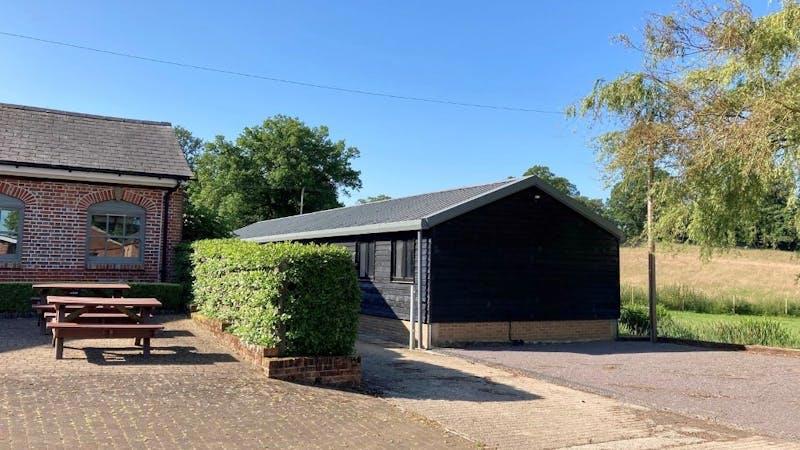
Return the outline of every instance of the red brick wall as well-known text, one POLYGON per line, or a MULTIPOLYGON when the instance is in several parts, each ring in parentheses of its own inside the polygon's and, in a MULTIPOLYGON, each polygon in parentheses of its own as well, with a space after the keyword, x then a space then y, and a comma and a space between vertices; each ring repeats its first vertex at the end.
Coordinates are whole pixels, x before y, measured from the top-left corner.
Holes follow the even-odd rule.
MULTIPOLYGON (((0 281, 71 280, 98 281, 125 280, 130 281, 159 281, 161 259, 163 202, 167 188, 132 187, 5 177, 0 177, 0 193, 22 200, 24 204, 21 260, 19 264, 5 264, 0 267, 0 281), (87 266, 86 257, 87 210, 92 204, 116 199, 136 204, 145 210, 145 235, 142 265, 105 265, 87 266), (121 198, 115 198, 115 193, 121 193, 121 198)), ((174 246, 180 241, 182 222, 183 194, 178 189, 171 196, 168 214, 168 249, 167 253, 168 277, 172 275, 171 265, 174 255, 174 246)))

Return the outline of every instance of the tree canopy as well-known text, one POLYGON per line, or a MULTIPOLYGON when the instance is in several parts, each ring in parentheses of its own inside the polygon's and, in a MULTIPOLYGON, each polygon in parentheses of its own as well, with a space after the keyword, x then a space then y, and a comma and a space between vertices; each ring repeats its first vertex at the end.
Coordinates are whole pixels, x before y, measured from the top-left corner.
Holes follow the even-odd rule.
POLYGON ((389 196, 384 194, 379 194, 375 196, 369 196, 365 198, 358 199, 358 203, 361 204, 365 204, 370 203, 387 200, 393 198, 389 196))
POLYGON ((580 195, 580 193, 577 187, 565 177, 557 176, 548 166, 540 165, 534 165, 526 170, 523 174, 523 176, 535 176, 543 180, 561 192, 572 197, 576 197, 580 195))
POLYGON ((350 190, 361 188, 360 172, 352 168, 351 162, 360 155, 357 148, 347 146, 344 140, 334 141, 330 139, 328 127, 310 127, 296 118, 279 115, 266 119, 261 125, 246 127, 233 143, 221 135, 206 144, 204 151, 195 159, 195 179, 189 186, 190 202, 201 211, 213 212, 228 229, 232 230, 256 221, 299 214, 302 196, 304 213, 342 206, 338 199, 339 194, 349 195, 350 190))
POLYGON ((549 184, 559 191, 577 200, 582 203, 593 211, 601 215, 606 216, 606 211, 604 203, 602 199, 591 198, 581 195, 576 185, 571 182, 567 178, 556 175, 548 166, 540 165, 534 165, 526 170, 522 176, 536 176, 549 184))
POLYGON ((600 80, 576 110, 602 120, 616 128, 597 137, 599 156, 610 179, 618 180, 643 174, 650 168, 666 172, 670 176, 652 180, 651 192, 658 205, 653 231, 654 235, 671 239, 683 237, 701 245, 706 250, 737 245, 741 230, 757 228, 764 199, 775 195, 775 186, 789 182, 791 189, 781 192, 783 204, 795 201, 800 143, 800 6, 794 0, 784 2, 780 10, 764 17, 754 17, 749 9, 738 1, 730 1, 722 5, 685 3, 675 14, 651 16, 647 23, 641 43, 622 35, 618 41, 641 52, 644 58, 642 68, 639 72, 626 73, 611 81, 600 80))

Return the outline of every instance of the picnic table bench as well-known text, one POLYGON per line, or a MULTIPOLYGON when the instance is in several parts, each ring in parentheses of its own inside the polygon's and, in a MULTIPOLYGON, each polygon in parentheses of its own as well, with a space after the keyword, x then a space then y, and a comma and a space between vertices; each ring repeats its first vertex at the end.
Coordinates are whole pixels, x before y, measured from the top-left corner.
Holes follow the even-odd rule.
POLYGON ((144 356, 150 355, 150 340, 158 331, 163 329, 163 325, 146 323, 150 317, 153 309, 162 306, 156 298, 112 298, 90 297, 48 296, 46 301, 55 308, 53 319, 45 325, 52 332, 56 359, 62 359, 64 339, 110 338, 136 338, 136 346, 141 341, 144 356))
POLYGON ((113 297, 122 297, 123 293, 130 289, 130 285, 123 283, 74 282, 48 282, 44 283, 36 283, 31 286, 39 294, 31 298, 33 304, 32 308, 37 314, 37 324, 40 328, 41 334, 47 334, 46 323, 52 317, 45 314, 55 312, 55 306, 44 302, 49 293, 54 290, 67 291, 72 295, 77 295, 83 290, 110 290, 113 297))

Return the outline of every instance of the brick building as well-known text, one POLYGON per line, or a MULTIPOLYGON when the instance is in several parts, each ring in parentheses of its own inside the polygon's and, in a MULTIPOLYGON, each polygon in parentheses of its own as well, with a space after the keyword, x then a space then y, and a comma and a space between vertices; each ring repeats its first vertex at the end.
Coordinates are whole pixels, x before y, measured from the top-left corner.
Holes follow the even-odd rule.
POLYGON ((123 119, 5 104, 0 104, 0 281, 67 280, 103 281, 116 280, 141 281, 165 281, 171 278, 175 247, 181 238, 184 196, 180 184, 192 176, 170 123, 123 119))

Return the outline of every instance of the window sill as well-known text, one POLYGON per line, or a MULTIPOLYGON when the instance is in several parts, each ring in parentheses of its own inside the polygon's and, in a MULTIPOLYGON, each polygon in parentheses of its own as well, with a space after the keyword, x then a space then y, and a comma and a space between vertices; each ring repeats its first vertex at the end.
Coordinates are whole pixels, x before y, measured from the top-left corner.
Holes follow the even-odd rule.
POLYGON ((115 263, 93 262, 86 262, 86 268, 90 270, 144 270, 144 264, 139 262, 133 263, 115 263))
POLYGON ((16 260, 0 260, 0 269, 20 269, 21 267, 21 262, 16 260))
POLYGON ((404 279, 391 279, 392 284, 393 283, 402 284, 414 284, 415 282, 414 280, 404 279))

